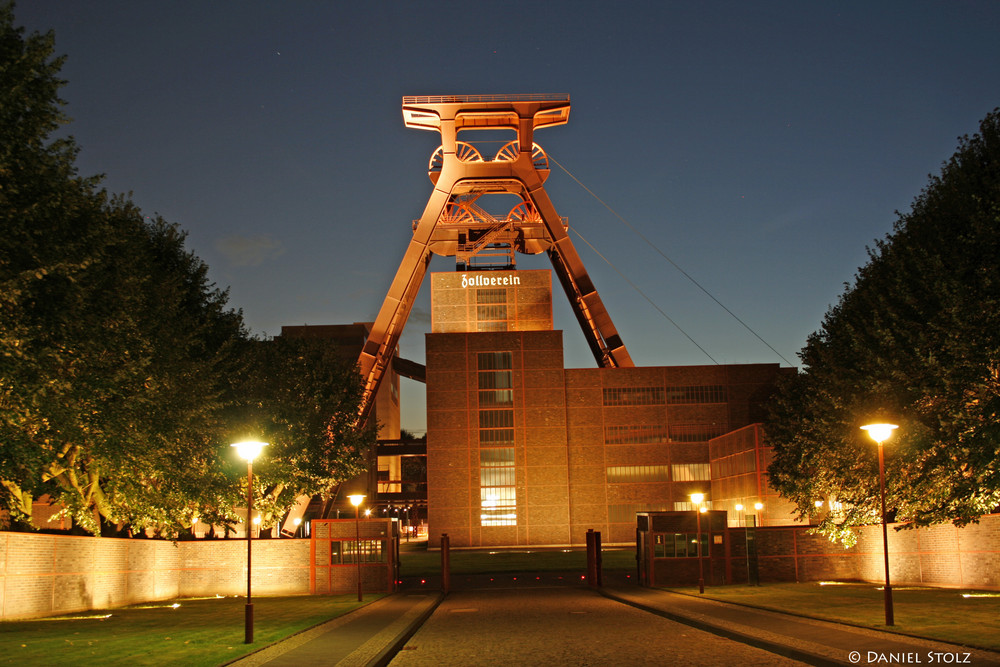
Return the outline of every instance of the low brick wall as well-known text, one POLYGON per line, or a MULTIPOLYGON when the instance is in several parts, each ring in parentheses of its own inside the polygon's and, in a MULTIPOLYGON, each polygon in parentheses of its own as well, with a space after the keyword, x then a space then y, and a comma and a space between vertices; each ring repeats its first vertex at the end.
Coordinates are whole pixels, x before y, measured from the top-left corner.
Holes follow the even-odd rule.
MULTIPOLYGON (((78 536, 0 532, 0 619, 36 617, 197 595, 243 595, 246 590, 246 542, 242 540, 208 540, 173 542, 158 540, 101 538, 78 536)), ((253 541, 253 589, 255 593, 271 595, 308 594, 310 589, 310 539, 275 539, 253 541)))
MULTIPOLYGON (((894 530, 891 524, 888 531, 888 545, 890 557, 890 577, 893 585, 916 585, 999 590, 1000 586, 1000 515, 994 514, 981 517, 980 523, 958 528, 948 524, 913 530, 894 530)), ((848 550, 822 536, 809 534, 806 527, 766 527, 757 529, 759 568, 761 582, 835 580, 884 581, 884 564, 881 525, 860 527, 857 544, 848 550)))

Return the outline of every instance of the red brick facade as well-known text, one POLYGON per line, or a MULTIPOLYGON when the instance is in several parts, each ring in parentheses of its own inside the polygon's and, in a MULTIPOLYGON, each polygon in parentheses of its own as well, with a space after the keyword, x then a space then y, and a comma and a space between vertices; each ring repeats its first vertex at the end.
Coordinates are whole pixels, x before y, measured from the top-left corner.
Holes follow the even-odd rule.
POLYGON ((601 530, 605 544, 633 542, 636 511, 685 509, 692 492, 711 494, 708 440, 761 419, 761 404, 782 369, 775 364, 597 369, 564 369, 561 331, 429 334, 426 339, 428 440, 427 447, 429 536, 434 547, 440 533, 448 533, 453 547, 582 544, 587 529, 601 530), (509 525, 490 525, 488 500, 485 480, 498 478, 487 458, 502 449, 508 453, 506 502, 511 503, 509 525), (511 368, 483 370, 484 360, 500 353, 511 368), (502 409, 497 410, 495 382, 502 382, 502 409), (496 438, 499 431, 506 440, 498 447, 496 438))

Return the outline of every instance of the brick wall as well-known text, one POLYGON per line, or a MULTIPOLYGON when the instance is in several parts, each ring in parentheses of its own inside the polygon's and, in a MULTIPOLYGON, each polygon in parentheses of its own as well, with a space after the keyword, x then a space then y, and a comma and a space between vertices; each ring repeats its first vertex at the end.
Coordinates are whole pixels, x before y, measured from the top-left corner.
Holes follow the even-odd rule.
MULTIPOLYGON (((246 542, 241 540, 220 540, 173 542, 156 540, 101 538, 78 536, 0 532, 0 619, 36 617, 133 604, 182 596, 246 594, 246 542)), ((256 540, 253 544, 253 589, 256 594, 309 594, 310 544, 309 539, 282 539, 278 540, 256 540)))
MULTIPOLYGON (((916 585, 992 589, 1000 589, 1000 513, 981 517, 980 523, 958 528, 948 524, 913 530, 894 531, 891 524, 888 531, 890 578, 893 585, 916 585)), ((860 527, 856 546, 846 549, 822 536, 808 534, 806 527, 766 527, 757 529, 760 581, 810 581, 830 579, 882 582, 884 578, 884 564, 881 525, 860 527)))

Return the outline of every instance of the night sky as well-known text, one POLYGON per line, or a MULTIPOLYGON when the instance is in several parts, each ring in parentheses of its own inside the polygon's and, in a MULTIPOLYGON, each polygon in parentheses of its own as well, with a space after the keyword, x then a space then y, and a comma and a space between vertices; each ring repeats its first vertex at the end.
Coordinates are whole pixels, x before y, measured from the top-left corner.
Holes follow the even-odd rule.
MULTIPOLYGON (((647 297, 718 363, 798 362, 797 353, 867 257, 865 248, 891 231, 896 209, 904 212, 957 146, 957 136, 977 132, 978 122, 1000 102, 1000 1, 800 2, 259 2, 87 1, 19 0, 14 16, 28 31, 55 29, 57 52, 69 56, 63 71, 70 132, 82 149, 78 163, 81 174, 103 173, 110 192, 129 192, 147 214, 159 213, 189 232, 189 248, 204 260, 256 334, 275 335, 283 325, 345 323, 374 319, 432 188, 425 171, 439 135, 402 126, 401 96, 488 93, 569 93, 573 104, 569 124, 537 132, 535 139, 556 162, 545 187, 559 213, 614 266, 570 234, 633 358, 640 365, 712 364, 707 356, 647 301, 647 297), (777 350, 777 355, 707 295, 706 290, 777 350), (702 286, 696 287, 663 254, 702 286)), ((594 360, 561 291, 554 297, 556 326, 564 330, 567 367, 593 367, 594 360)), ((401 341, 402 356, 423 362, 423 334, 430 330, 427 282, 401 341)), ((404 380, 404 428, 424 430, 422 387, 404 380)), ((519 256, 518 268, 550 268, 542 256, 519 256)), ((453 258, 435 258, 431 271, 453 271, 453 258)))

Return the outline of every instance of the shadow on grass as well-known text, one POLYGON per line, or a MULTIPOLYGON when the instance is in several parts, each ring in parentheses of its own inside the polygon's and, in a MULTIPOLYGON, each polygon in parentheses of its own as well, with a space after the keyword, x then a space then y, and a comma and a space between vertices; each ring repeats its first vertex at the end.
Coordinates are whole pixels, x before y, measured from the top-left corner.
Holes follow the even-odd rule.
MULTIPOLYGON (((994 650, 1000 650, 1000 593, 953 589, 906 587, 893 588, 894 626, 887 628, 884 623, 884 593, 880 585, 862 583, 815 582, 799 583, 765 584, 759 587, 740 585, 706 587, 704 597, 712 599, 850 624, 994 650)), ((697 596, 697 588, 675 587, 668 590, 697 596)))
MULTIPOLYGON (((322 622, 335 618, 360 606, 355 595, 328 596, 254 597, 254 644, 243 644, 245 597, 183 599, 52 618, 0 623, 0 664, 60 666, 121 666, 174 664, 194 667, 220 665, 322 622)), ((365 603, 378 599, 381 595, 366 595, 365 603)))

